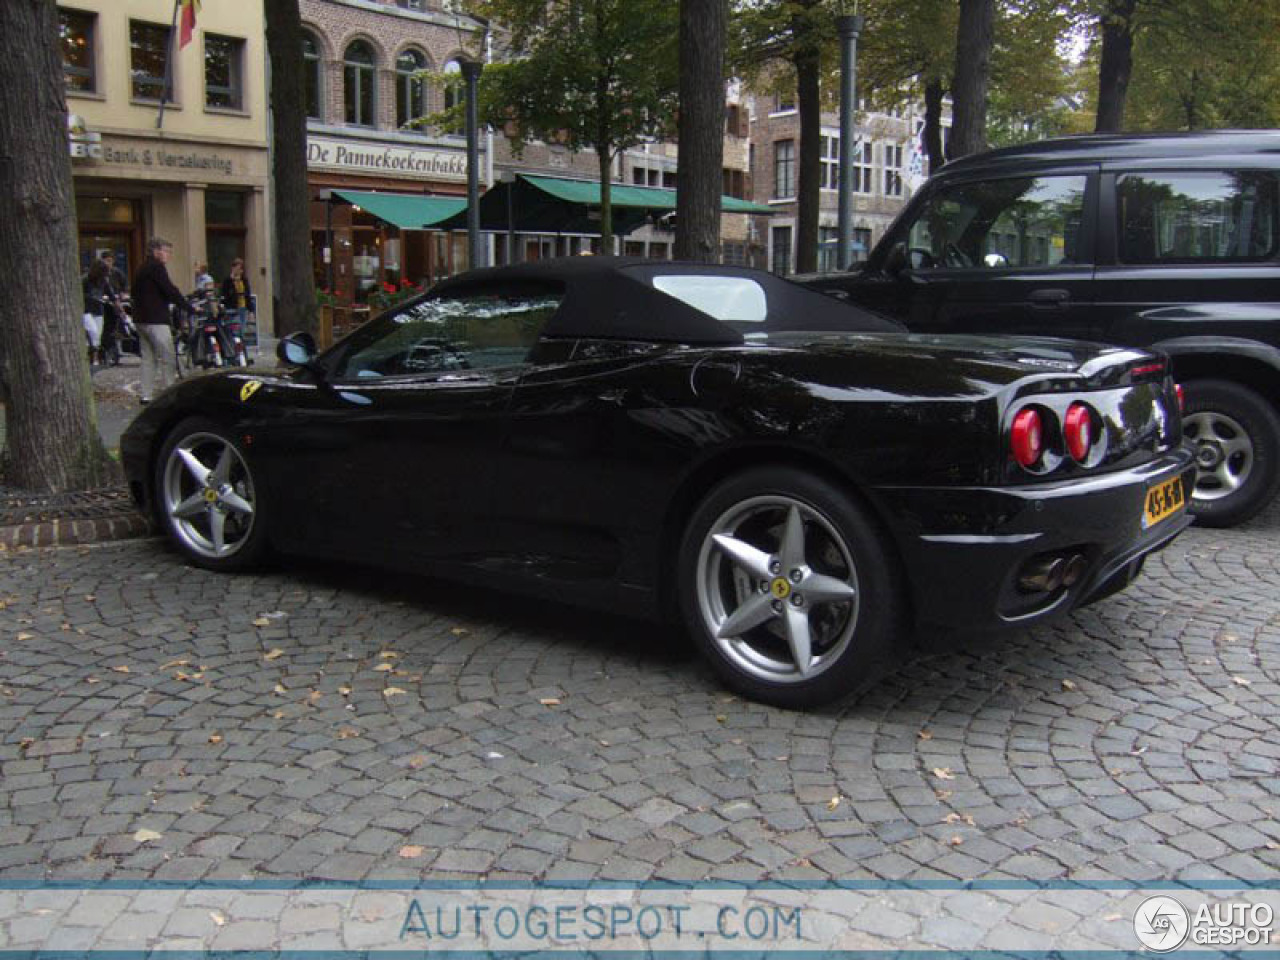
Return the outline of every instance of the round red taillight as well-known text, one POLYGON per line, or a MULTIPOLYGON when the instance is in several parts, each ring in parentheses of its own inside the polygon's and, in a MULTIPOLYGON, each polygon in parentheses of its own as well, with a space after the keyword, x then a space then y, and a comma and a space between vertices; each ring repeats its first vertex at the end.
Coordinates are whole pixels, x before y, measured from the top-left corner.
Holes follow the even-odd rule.
POLYGON ((1043 430, 1041 415, 1034 408, 1027 408, 1020 411, 1014 418, 1011 430, 1011 451, 1015 460, 1024 468, 1031 468, 1039 461, 1043 452, 1043 430))
POLYGON ((1180 384, 1175 384, 1175 391, 1179 412, 1181 413, 1185 412, 1185 392, 1183 386, 1180 384))
POLYGON ((1089 410, 1083 404, 1075 403, 1070 406, 1066 414, 1064 424, 1064 438, 1067 449, 1072 458, 1082 463, 1087 457, 1092 444, 1092 420, 1089 410))

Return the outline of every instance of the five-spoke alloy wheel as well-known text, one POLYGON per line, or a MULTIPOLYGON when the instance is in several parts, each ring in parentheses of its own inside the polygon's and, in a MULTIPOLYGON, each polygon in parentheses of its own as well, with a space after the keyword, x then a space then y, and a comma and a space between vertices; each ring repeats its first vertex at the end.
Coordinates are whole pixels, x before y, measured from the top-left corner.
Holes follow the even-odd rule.
POLYGON ((686 621, 709 659, 730 686, 746 695, 788 707, 812 706, 856 690, 874 678, 873 666, 884 657, 901 616, 895 567, 886 553, 878 529, 852 500, 821 478, 786 467, 755 469, 729 479, 713 490, 696 510, 686 532, 681 552, 680 594, 686 621))
POLYGON ((265 543, 261 493, 248 459, 238 443, 224 429, 204 420, 187 420, 175 429, 162 449, 156 468, 156 503, 161 522, 173 542, 193 562, 212 569, 232 570, 243 568, 260 559, 265 543))

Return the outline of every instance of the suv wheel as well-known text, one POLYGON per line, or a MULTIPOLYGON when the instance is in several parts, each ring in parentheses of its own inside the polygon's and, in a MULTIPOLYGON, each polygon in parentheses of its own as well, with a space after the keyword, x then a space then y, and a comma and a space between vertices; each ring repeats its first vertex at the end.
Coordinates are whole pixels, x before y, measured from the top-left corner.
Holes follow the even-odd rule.
POLYGON ((1229 381, 1201 380, 1185 384, 1186 402, 1183 423, 1184 434, 1196 447, 1197 477, 1191 506, 1200 524, 1215 527, 1229 527, 1250 519, 1273 498, 1280 480, 1280 419, 1266 401, 1251 389, 1229 381))

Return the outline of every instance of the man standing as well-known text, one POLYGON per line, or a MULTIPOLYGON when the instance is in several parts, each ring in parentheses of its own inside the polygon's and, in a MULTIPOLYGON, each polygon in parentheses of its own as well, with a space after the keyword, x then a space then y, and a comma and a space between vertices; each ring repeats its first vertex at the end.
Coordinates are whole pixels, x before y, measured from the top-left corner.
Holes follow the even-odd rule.
POLYGON ((169 304, 184 312, 189 306, 169 277, 166 266, 172 253, 172 244, 157 236, 148 242, 148 258, 135 275, 132 290, 135 314, 135 323, 139 332, 142 360, 142 404, 150 403, 158 379, 159 388, 164 390, 175 367, 175 361, 169 311, 169 304))

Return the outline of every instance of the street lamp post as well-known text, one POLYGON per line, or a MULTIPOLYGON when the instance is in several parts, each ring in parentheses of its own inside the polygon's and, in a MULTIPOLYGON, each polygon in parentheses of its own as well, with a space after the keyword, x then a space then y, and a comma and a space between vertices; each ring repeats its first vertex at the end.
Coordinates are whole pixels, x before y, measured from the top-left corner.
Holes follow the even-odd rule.
POLYGON ((465 82, 466 98, 467 182, 467 223, 469 268, 474 269, 482 265, 481 259, 479 203, 479 161, 477 83, 484 66, 480 61, 465 59, 460 62, 460 68, 465 82))
POLYGON ((846 270, 850 263, 853 234, 853 171, 856 100, 856 43, 864 25, 864 17, 855 14, 838 16, 836 23, 841 43, 841 76, 838 235, 837 266, 839 270, 846 270))

